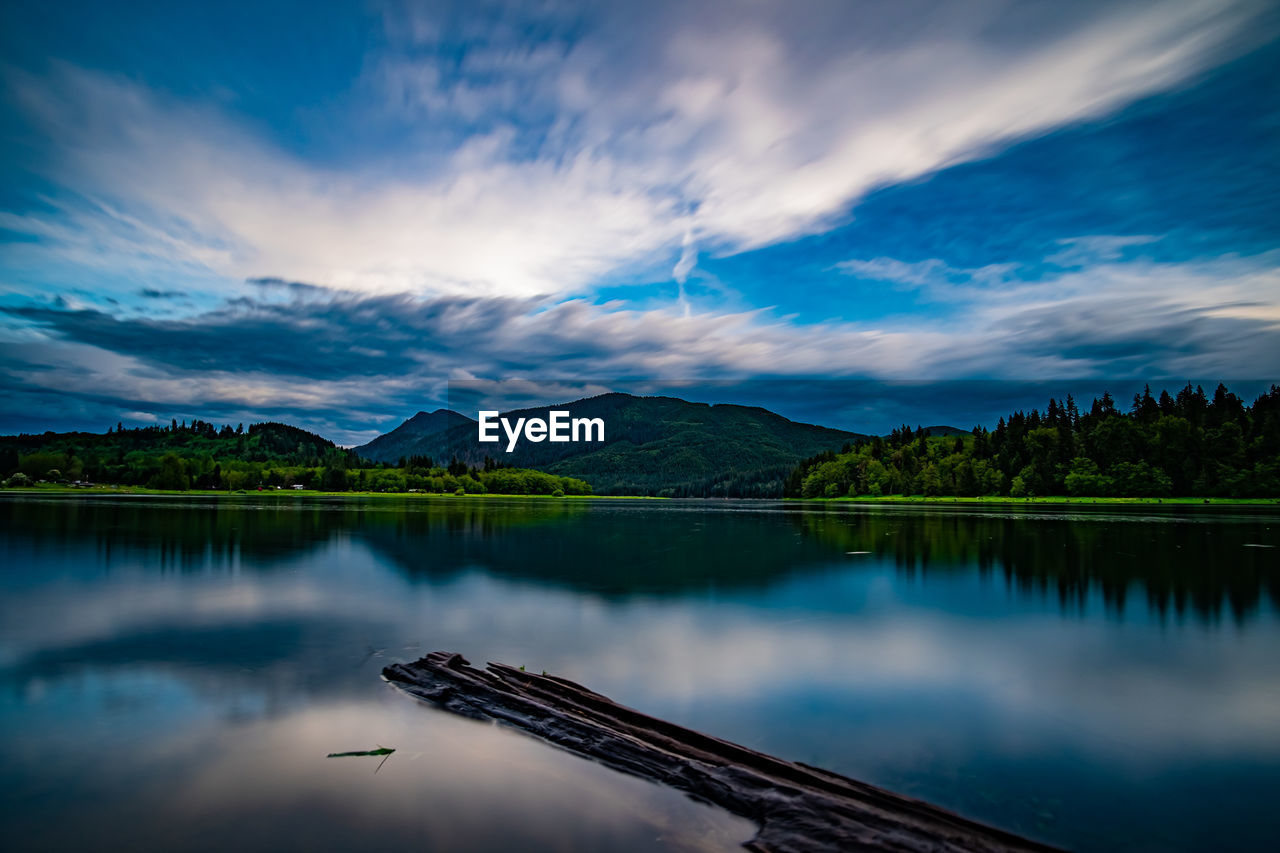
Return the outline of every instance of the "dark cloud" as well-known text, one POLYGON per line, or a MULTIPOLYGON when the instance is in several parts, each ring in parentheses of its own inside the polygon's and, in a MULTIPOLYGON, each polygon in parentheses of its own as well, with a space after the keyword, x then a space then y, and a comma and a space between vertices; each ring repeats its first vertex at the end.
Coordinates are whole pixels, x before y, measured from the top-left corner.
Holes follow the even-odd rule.
POLYGON ((1043 357, 1101 367, 1104 374, 1154 378, 1211 373, 1216 369, 1232 376, 1266 372, 1264 365, 1280 364, 1280 338, 1272 321, 1228 312, 1263 307, 1252 303, 1223 303, 1210 310, 1154 303, 1149 299, 1102 299, 1095 301, 1081 301, 1020 312, 996 325, 993 332, 1007 338, 1017 354, 1028 358, 1043 357))
POLYGON ((273 294, 241 296, 215 309, 181 318, 140 317, 61 305, 5 307, 2 312, 48 336, 42 341, 0 349, 0 380, 7 402, 0 429, 30 429, 40 421, 56 428, 100 417, 99 429, 127 411, 161 419, 200 417, 218 421, 287 420, 347 443, 359 443, 418 411, 446 403, 446 381, 468 378, 493 383, 517 377, 547 382, 542 400, 534 383, 516 388, 524 397, 500 408, 568 400, 608 390, 767 406, 793 419, 881 433, 901 424, 971 426, 1072 393, 1083 402, 1106 390, 1123 401, 1147 379, 1176 386, 1191 377, 1270 379, 1259 365, 1280 364, 1280 339, 1266 313, 1246 303, 1197 309, 1147 298, 1081 298, 1011 313, 973 330, 890 333, 843 324, 799 326, 756 314, 683 315, 663 310, 638 311, 611 305, 500 297, 420 297, 404 294, 367 295, 289 287, 287 300, 273 294))
POLYGON ((303 282, 286 280, 278 277, 254 277, 246 279, 246 283, 268 290, 283 290, 298 293, 311 293, 324 292, 324 289, 316 285, 303 282))
POLYGON ((341 295, 320 301, 296 299, 283 304, 247 297, 231 300, 225 307, 182 319, 123 317, 92 309, 73 310, 62 307, 5 307, 4 312, 46 329, 65 340, 86 344, 166 367, 190 371, 262 372, 284 376, 326 380, 395 374, 420 369, 424 354, 466 353, 469 344, 482 344, 485 336, 529 312, 530 304, 524 300, 454 298, 425 301, 406 295, 360 297, 341 295))

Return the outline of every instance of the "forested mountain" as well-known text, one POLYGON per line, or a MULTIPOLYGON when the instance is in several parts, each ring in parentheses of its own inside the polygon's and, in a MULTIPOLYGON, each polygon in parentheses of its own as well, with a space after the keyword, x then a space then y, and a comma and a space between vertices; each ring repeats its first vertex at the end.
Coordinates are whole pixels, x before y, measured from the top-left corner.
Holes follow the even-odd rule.
MULTIPOLYGON (((420 447, 429 439, 456 427, 475 429, 475 422, 464 415, 448 409, 441 408, 429 413, 419 412, 392 431, 379 436, 368 443, 353 449, 355 453, 366 459, 383 462, 396 462, 402 458, 421 453, 420 447)), ((434 454, 438 459, 440 454, 434 454)))
POLYGON ((1175 395, 1139 393, 1125 412, 1106 394, 1081 412, 1072 398, 1049 401, 1045 411, 1013 412, 993 429, 901 428, 881 438, 794 422, 759 407, 694 403, 674 398, 609 394, 559 405, 505 413, 505 418, 547 418, 551 409, 570 411, 575 418, 601 418, 607 426, 604 443, 520 441, 510 454, 505 443, 479 443, 475 421, 444 409, 420 414, 359 450, 384 455, 374 463, 313 433, 278 422, 219 428, 204 421, 132 429, 0 437, 0 477, 18 485, 36 480, 87 481, 171 489, 242 489, 297 486, 333 490, 663 495, 677 497, 834 497, 868 495, 1142 496, 1280 497, 1280 388, 1274 387, 1249 405, 1220 384, 1211 398, 1201 388, 1188 385, 1175 395))
POLYGON ((359 457, 316 434, 286 424, 270 422, 219 428, 202 420, 180 423, 175 420, 169 425, 127 429, 120 425, 101 434, 82 432, 10 436, 0 436, 0 475, 7 477, 16 471, 31 479, 78 480, 171 488, 222 488, 243 485, 243 473, 267 468, 344 468, 359 465, 359 457))
POLYGON ((476 466, 498 464, 537 469, 588 481, 598 494, 628 494, 709 497, 775 497, 781 495, 785 479, 802 458, 826 450, 836 450, 861 437, 855 433, 795 422, 762 408, 727 404, 711 405, 667 397, 643 397, 612 393, 561 404, 503 413, 508 420, 533 417, 546 419, 550 410, 566 410, 576 418, 602 418, 606 425, 605 442, 534 443, 522 439, 511 453, 505 451, 506 443, 479 443, 474 421, 420 438, 402 452, 436 460, 455 459, 476 466))
POLYGON ((1062 495, 1274 497, 1280 495, 1280 388, 1274 386, 1250 406, 1220 383, 1210 400, 1202 388, 1188 385, 1176 394, 1136 394, 1127 413, 1118 409, 1109 394, 1095 400, 1083 414, 1069 395, 1064 403, 1051 398, 1045 411, 1016 412, 1000 420, 994 432, 977 427, 967 436, 931 438, 916 429, 895 430, 887 439, 860 440, 848 452, 819 454, 798 465, 788 480, 787 495, 810 497, 901 495, 1013 496, 1062 495))
POLYGON ((437 465, 430 459, 412 456, 396 465, 370 464, 359 455, 313 433, 281 423, 263 423, 234 429, 196 420, 190 424, 174 422, 169 426, 126 429, 119 425, 103 433, 51 433, 0 437, 0 479, 15 487, 39 481, 128 485, 168 490, 235 490, 294 487, 332 491, 420 492, 527 494, 590 494, 590 486, 580 480, 540 472, 506 468, 481 471, 458 461, 437 465))

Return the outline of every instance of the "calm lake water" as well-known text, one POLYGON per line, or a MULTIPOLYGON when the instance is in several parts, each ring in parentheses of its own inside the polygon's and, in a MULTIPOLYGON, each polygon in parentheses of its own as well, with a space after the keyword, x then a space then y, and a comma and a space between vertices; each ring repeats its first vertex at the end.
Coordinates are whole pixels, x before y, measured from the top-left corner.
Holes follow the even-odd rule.
POLYGON ((1280 510, 1086 510, 886 507, 738 502, 543 501, 488 499, 339 500, 250 495, 237 499, 110 497, 40 500, 0 495, 0 817, 6 849, 361 849, 402 845, 431 850, 736 850, 753 825, 503 729, 453 717, 407 698, 379 680, 382 666, 441 648, 563 675, 645 711, 785 758, 812 763, 1076 850, 1270 849, 1280 788, 1280 510), (396 747, 387 759, 325 757, 328 752, 396 747))

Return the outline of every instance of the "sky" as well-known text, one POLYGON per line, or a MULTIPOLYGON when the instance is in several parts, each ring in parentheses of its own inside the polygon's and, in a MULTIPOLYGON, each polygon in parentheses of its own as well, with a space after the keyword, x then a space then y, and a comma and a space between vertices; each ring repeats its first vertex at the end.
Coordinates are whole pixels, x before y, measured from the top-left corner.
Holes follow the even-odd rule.
POLYGON ((904 422, 971 424, 1047 398, 1220 380, 1254 394, 1280 375, 1280 4, 1252 0, 814 1, 312 3, 7 3, 0 13, 0 432, 89 429, 197 418, 223 423, 286 420, 350 446, 449 401, 449 385, 552 388, 566 399, 615 389, 764 405, 793 417, 869 433, 904 422))

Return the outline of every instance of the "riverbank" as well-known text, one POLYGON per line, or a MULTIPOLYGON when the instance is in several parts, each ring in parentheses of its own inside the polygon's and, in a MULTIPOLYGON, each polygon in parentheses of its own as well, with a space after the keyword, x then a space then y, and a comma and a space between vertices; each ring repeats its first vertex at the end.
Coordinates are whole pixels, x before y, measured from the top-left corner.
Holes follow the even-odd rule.
MULTIPOLYGON (((82 487, 43 484, 32 486, 0 489, 0 493, 76 496, 109 494, 115 495, 229 497, 274 495, 300 498, 304 497, 455 500, 507 498, 578 501, 588 500, 669 501, 666 497, 630 495, 584 495, 508 494, 491 493, 458 495, 450 493, 418 492, 327 491, 317 490, 274 489, 226 491, 222 490, 161 490, 135 486, 117 486, 101 485, 82 487)), ((1280 498, 1118 497, 1089 497, 1051 496, 1018 498, 998 496, 963 497, 945 496, 895 496, 825 498, 782 498, 785 502, 908 505, 962 504, 1019 506, 1023 505, 1174 506, 1268 506, 1280 504, 1280 498)), ((705 498, 709 501, 724 500, 717 498, 705 498)))
POLYGON ((456 495, 451 493, 415 492, 328 491, 303 489, 261 489, 229 491, 223 490, 163 490, 134 486, 97 485, 89 487, 77 487, 48 484, 0 489, 0 493, 77 496, 92 495, 194 496, 205 497, 234 497, 271 495, 285 497, 354 497, 384 499, 397 498, 406 499, 446 499, 451 500, 509 498, 580 501, 585 500, 633 500, 664 501, 670 498, 645 496, 594 495, 505 494, 493 493, 456 495))
POLYGON ((1229 506, 1271 505, 1280 504, 1280 498, 1262 498, 1138 497, 1091 497, 1051 496, 1018 498, 999 496, 964 497, 946 496, 861 496, 857 497, 818 498, 785 498, 784 500, 802 503, 906 504, 966 504, 1011 505, 1045 504, 1058 505, 1170 505, 1185 506, 1206 505, 1229 506))

